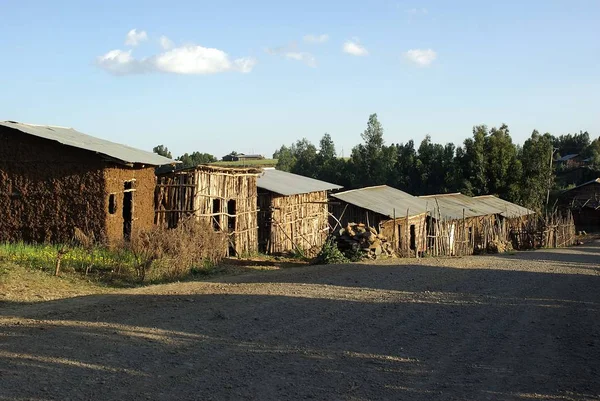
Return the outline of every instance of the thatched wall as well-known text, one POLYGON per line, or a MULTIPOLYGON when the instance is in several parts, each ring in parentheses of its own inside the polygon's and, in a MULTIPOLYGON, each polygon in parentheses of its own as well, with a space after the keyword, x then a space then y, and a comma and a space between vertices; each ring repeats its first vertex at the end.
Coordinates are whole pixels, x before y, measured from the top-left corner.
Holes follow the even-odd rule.
POLYGON ((416 256, 416 252, 424 252, 427 248, 426 233, 427 235, 427 213, 415 216, 403 217, 397 217, 396 220, 388 220, 381 223, 380 233, 384 235, 388 240, 392 242, 396 250, 403 256, 416 256))
POLYGON ((486 250, 489 244, 494 241, 507 241, 506 236, 495 215, 488 215, 472 217, 466 217, 462 219, 446 219, 440 218, 438 213, 434 213, 428 228, 428 247, 429 253, 433 256, 462 256, 471 255, 476 252, 486 250))
POLYGON ((229 253, 238 256, 258 252, 257 192, 256 181, 260 171, 255 169, 223 168, 208 166, 197 167, 158 175, 155 196, 155 223, 160 226, 171 227, 176 227, 179 221, 186 216, 194 216, 199 220, 203 220, 212 225, 215 230, 229 233, 229 253))
POLYGON ((259 196, 259 227, 260 247, 262 251, 276 254, 297 251, 313 254, 321 248, 329 232, 327 198, 327 191, 323 191, 287 196, 280 195, 269 191, 260 191, 259 196))
POLYGON ((135 169, 105 161, 97 154, 18 132, 8 128, 0 127, 0 234, 0 241, 53 242, 57 243, 72 240, 75 227, 99 239, 118 240, 123 239, 123 220, 108 213, 108 194, 123 191, 123 180, 135 179, 139 193, 134 199, 134 227, 145 228, 151 226, 153 217, 152 195, 155 182, 153 168, 135 169))

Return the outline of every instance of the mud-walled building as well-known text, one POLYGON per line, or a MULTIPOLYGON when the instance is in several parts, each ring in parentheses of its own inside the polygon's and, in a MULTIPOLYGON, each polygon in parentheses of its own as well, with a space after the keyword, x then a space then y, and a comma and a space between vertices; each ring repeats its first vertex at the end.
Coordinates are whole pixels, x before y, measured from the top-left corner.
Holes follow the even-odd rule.
POLYGON ((71 128, 25 124, 11 121, 0 122, 0 242, 14 241, 59 243, 72 240, 75 227, 96 238, 113 242, 127 239, 134 230, 152 228, 154 221, 154 194, 156 181, 154 171, 156 166, 176 162, 155 154, 86 135, 71 128))

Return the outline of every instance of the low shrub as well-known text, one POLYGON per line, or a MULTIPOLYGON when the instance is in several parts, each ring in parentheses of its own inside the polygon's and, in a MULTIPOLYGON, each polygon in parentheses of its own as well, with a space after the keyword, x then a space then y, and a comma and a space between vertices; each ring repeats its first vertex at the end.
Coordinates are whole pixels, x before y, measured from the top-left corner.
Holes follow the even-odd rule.
POLYGON ((227 238, 226 234, 214 231, 210 225, 202 223, 190 218, 180 222, 177 228, 169 229, 156 227, 150 230, 139 231, 132 236, 130 241, 125 244, 135 259, 134 270, 136 278, 140 281, 170 281, 188 276, 192 271, 196 273, 203 269, 209 268, 220 262, 225 255, 227 247, 227 238))
POLYGON ((336 239, 333 237, 328 237, 321 249, 314 260, 314 264, 333 264, 346 263, 349 261, 343 253, 338 248, 336 239))

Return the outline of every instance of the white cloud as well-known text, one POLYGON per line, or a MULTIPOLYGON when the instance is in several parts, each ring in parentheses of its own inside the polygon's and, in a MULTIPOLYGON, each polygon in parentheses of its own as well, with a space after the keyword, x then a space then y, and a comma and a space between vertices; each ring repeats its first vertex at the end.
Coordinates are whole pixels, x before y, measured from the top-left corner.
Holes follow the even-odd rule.
POLYGON ((137 29, 131 29, 126 36, 125 45, 134 47, 138 45, 139 43, 148 39, 147 32, 143 31, 138 32, 137 29))
POLYGON ((257 61, 252 58, 241 58, 233 60, 222 50, 194 45, 190 45, 171 49, 151 57, 136 59, 132 56, 131 51, 113 50, 96 59, 97 66, 114 75, 125 75, 158 72, 188 75, 201 75, 212 74, 230 71, 245 73, 250 73, 257 61))
POLYGON ((330 37, 326 34, 316 35, 308 34, 310 35, 305 35, 303 38, 304 42, 309 43, 324 43, 328 41, 330 37))
POLYGON ((407 51, 404 55, 409 61, 419 66, 424 67, 431 65, 433 61, 437 58, 437 54, 434 50, 430 49, 412 49, 407 51))
POLYGON ((213 74, 228 71, 237 71, 245 73, 250 72, 255 64, 254 60, 250 58, 240 58, 232 62, 227 54, 221 50, 213 48, 207 48, 200 46, 184 46, 167 51, 152 58, 152 63, 158 71, 180 74, 213 74))
POLYGON ((297 51, 295 43, 293 43, 288 46, 284 46, 273 48, 269 48, 265 49, 266 53, 277 56, 281 56, 288 59, 299 61, 303 63, 312 68, 316 68, 317 64, 316 59, 311 53, 297 51))
POLYGON ((428 14, 428 9, 426 8, 412 8, 405 11, 410 15, 420 15, 418 14, 424 15, 428 14))
POLYGON ((96 61, 97 66, 114 75, 123 75, 141 73, 145 72, 143 63, 141 63, 133 58, 131 54, 131 50, 127 51, 117 50, 113 50, 97 58, 96 61))
POLYGON ((288 52, 284 54, 286 58, 303 62, 305 64, 310 67, 315 68, 316 68, 317 64, 316 63, 316 59, 312 54, 303 52, 288 52))
POLYGON ((343 51, 348 54, 350 54, 356 56, 364 56, 368 55, 368 52, 366 48, 362 46, 356 41, 346 41, 343 46, 343 51))
POLYGON ((172 48, 173 48, 174 44, 173 43, 170 39, 163 35, 163 36, 160 37, 159 41, 160 45, 163 50, 168 50, 172 48))

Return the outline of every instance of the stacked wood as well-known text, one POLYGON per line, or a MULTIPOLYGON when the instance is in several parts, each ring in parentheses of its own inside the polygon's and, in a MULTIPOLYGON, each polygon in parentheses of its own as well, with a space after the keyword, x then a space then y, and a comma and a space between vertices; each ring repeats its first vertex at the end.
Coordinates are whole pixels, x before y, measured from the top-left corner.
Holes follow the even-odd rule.
POLYGON ((349 223, 346 227, 341 229, 334 233, 337 240, 338 248, 345 253, 350 252, 354 253, 358 252, 363 253, 366 258, 375 259, 382 257, 390 257, 395 255, 392 243, 388 241, 388 238, 378 232, 375 228, 368 226, 363 223, 349 223))

